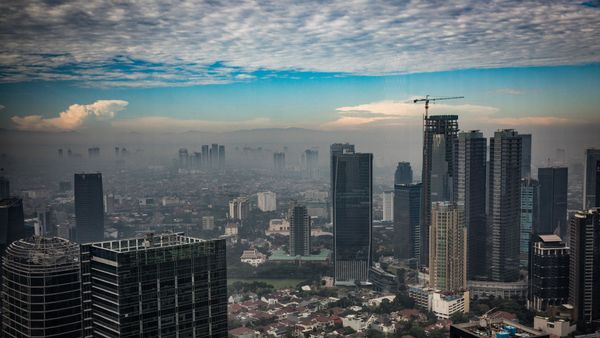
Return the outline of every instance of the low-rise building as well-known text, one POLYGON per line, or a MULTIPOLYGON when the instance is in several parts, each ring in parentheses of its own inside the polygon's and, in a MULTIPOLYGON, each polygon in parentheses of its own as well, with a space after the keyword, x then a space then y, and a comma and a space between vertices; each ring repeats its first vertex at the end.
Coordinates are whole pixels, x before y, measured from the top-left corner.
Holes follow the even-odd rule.
POLYGON ((576 324, 564 319, 560 319, 552 321, 547 317, 535 316, 533 326, 534 329, 556 336, 560 337, 564 337, 568 336, 576 330, 576 324))
POLYGON ((246 263, 252 266, 256 267, 266 262, 267 258, 268 257, 255 249, 251 249, 253 250, 244 250, 240 260, 242 263, 246 263))

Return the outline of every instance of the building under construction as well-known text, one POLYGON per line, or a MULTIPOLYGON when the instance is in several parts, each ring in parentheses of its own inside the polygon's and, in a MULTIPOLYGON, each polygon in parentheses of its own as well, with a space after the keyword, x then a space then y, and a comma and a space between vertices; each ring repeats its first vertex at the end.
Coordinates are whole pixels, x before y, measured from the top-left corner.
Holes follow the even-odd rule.
POLYGON ((2 265, 2 271, 4 275, 2 293, 2 329, 3 337, 81 337, 82 330, 80 260, 80 252, 79 245, 62 238, 35 236, 13 242, 6 250, 2 265))

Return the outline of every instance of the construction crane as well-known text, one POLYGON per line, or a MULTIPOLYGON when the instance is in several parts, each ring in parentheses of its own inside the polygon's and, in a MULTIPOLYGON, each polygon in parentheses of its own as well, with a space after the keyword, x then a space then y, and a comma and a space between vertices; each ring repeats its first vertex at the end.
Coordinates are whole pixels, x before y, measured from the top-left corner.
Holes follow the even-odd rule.
POLYGON ((413 103, 425 102, 425 120, 428 116, 429 102, 435 103, 437 101, 444 100, 459 99, 464 98, 464 96, 450 97, 442 97, 430 98, 430 95, 426 95, 425 98, 421 98, 415 99, 414 98, 413 103))

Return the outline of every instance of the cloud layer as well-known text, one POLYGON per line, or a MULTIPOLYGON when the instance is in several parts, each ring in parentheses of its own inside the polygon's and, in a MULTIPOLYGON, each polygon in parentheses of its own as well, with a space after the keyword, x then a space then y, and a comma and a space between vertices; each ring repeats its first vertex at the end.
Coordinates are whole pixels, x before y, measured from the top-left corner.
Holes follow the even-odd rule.
POLYGON ((67 110, 60 112, 58 117, 49 118, 45 118, 39 115, 17 116, 13 116, 11 119, 17 130, 38 131, 69 131, 76 130, 96 121, 105 121, 114 118, 117 112, 121 111, 128 105, 128 101, 118 100, 99 100, 93 103, 85 105, 75 104, 69 106, 67 110))
POLYGON ((24 0, 0 2, 0 82, 13 82, 40 80, 73 80, 87 86, 141 86, 146 87, 225 83, 236 81, 250 81, 255 77, 272 76, 284 71, 328 72, 376 75, 469 68, 541 65, 579 64, 600 61, 600 8, 570 1, 529 1, 505 0, 490 2, 471 0, 460 2, 384 2, 362 1, 301 2, 287 0, 274 2, 236 1, 185 1, 168 4, 161 1, 46 1, 24 0))

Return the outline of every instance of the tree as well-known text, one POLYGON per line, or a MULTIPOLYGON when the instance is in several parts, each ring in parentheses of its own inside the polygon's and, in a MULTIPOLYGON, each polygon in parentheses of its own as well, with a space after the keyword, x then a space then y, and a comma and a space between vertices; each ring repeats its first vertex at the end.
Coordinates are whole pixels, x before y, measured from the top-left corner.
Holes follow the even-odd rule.
POLYGON ((453 324, 465 323, 469 321, 469 320, 468 316, 464 313, 460 312, 455 312, 450 316, 450 320, 451 320, 453 324))

